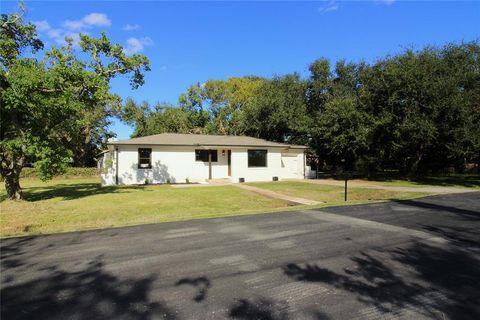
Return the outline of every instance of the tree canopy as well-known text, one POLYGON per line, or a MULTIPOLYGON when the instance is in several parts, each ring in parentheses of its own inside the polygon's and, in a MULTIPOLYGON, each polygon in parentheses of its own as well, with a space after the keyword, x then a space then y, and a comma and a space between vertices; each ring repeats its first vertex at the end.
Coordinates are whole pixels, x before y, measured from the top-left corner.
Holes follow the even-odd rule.
POLYGON ((396 170, 404 174, 413 175, 426 172, 438 172, 452 166, 461 172, 467 163, 480 162, 480 80, 479 41, 451 44, 440 47, 427 47, 420 50, 407 49, 396 55, 384 57, 372 63, 339 61, 333 66, 324 58, 314 61, 309 67, 309 76, 303 79, 298 73, 266 78, 252 76, 206 81, 203 85, 197 84, 191 86, 179 97, 179 106, 150 110, 140 121, 129 122, 136 127, 135 135, 145 135, 163 132, 179 132, 246 135, 282 142, 307 144, 320 158, 324 168, 339 166, 368 173, 386 170, 396 170))
POLYGON ((41 55, 25 55, 26 51, 37 52, 43 49, 43 43, 37 38, 34 25, 23 20, 24 9, 20 13, 2 14, 0 21, 0 31, 1 91, 0 95, 1 109, 1 136, 0 149, 1 171, 9 198, 23 198, 19 182, 20 173, 27 161, 32 162, 41 178, 45 180, 64 171, 67 165, 72 164, 74 156, 82 152, 82 148, 94 140, 97 144, 105 135, 108 118, 120 110, 121 98, 110 91, 109 81, 118 75, 129 74, 131 87, 136 88, 144 83, 143 73, 149 70, 149 60, 143 55, 127 56, 120 45, 111 43, 104 33, 98 38, 80 35, 80 50, 82 59, 74 47, 72 39, 66 39, 66 45, 59 48, 54 47, 41 55))

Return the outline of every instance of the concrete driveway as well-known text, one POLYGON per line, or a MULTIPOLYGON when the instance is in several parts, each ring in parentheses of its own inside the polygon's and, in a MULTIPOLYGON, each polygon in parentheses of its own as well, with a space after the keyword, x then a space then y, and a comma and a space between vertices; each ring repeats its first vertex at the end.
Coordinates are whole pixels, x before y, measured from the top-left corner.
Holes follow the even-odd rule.
POLYGON ((429 197, 415 200, 314 210, 171 223, 37 237, 1 240, 1 319, 332 319, 480 319, 480 192, 429 197))

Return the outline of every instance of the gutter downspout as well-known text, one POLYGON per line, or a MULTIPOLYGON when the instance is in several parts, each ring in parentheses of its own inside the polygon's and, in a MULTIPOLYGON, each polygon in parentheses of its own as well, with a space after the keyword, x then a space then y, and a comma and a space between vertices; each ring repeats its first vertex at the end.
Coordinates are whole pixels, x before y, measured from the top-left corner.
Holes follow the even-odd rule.
POLYGON ((208 150, 208 156, 209 172, 209 180, 213 179, 212 178, 212 166, 211 151, 213 150, 208 150))
POLYGON ((118 185, 118 171, 119 155, 118 146, 115 146, 115 151, 116 153, 115 158, 116 162, 115 160, 116 167, 115 172, 115 184, 118 185))
POLYGON ((306 178, 306 150, 304 150, 303 155, 303 174, 305 180, 306 178))

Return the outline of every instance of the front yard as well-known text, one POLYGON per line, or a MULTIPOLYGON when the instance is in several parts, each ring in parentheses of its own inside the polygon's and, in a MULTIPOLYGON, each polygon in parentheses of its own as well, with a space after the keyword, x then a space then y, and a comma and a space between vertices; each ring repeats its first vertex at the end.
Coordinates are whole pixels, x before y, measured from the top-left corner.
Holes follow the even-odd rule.
MULTIPOLYGON (((26 201, 5 201, 6 195, 3 184, 0 188, 0 236, 4 237, 74 231, 131 225, 227 216, 287 210, 299 208, 309 208, 309 206, 292 207, 282 200, 268 198, 233 186, 219 186, 176 188, 169 185, 101 187, 97 178, 75 178, 71 179, 56 179, 45 183, 35 179, 23 179, 22 184, 26 201)), ((318 207, 371 202, 392 199, 412 198, 428 194, 416 192, 400 192, 359 188, 349 188, 349 202, 343 202, 343 188, 336 186, 324 186, 301 182, 269 182, 265 183, 253 183, 252 185, 288 195, 326 202, 318 207)))
POLYGON ((93 229, 129 225, 225 216, 269 211, 287 207, 287 203, 280 200, 266 198, 253 193, 230 186, 218 186, 183 188, 174 188, 169 185, 108 187, 101 187, 97 178, 86 179, 57 179, 44 183, 38 180, 26 179, 22 181, 25 196, 27 201, 13 201, 5 200, 5 191, 3 185, 0 191, 1 198, 0 231, 1 236, 24 235, 93 229))
MULTIPOLYGON (((276 183, 266 182, 262 182, 248 183, 249 185, 270 190, 282 194, 290 196, 304 198, 324 202, 324 206, 340 205, 345 204, 344 199, 344 187, 315 184, 297 181, 281 181, 276 183)), ((404 192, 356 187, 348 187, 348 204, 359 203, 364 203, 372 201, 389 200, 398 200, 412 198, 429 195, 429 193, 419 192, 404 192)))

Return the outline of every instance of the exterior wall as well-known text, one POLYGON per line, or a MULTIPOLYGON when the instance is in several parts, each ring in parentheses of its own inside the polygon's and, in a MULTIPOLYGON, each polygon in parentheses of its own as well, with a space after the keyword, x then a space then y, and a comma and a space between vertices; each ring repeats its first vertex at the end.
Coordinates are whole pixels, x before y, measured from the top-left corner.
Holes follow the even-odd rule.
MULTIPOLYGON (((193 147, 180 147, 129 145, 118 145, 118 184, 144 184, 147 178, 150 183, 165 183, 169 181, 173 183, 185 183, 187 178, 192 182, 205 182, 208 178, 208 162, 195 161, 195 149, 202 149, 193 147), (152 169, 138 169, 138 148, 152 148, 152 169)), ((303 178, 304 171, 303 167, 304 161, 302 149, 287 151, 276 148, 267 149, 267 168, 248 168, 248 148, 230 148, 232 154, 231 159, 231 177, 228 177, 227 149, 217 149, 218 161, 212 163, 212 179, 230 178, 231 182, 238 182, 238 178, 244 178, 246 182, 253 181, 271 181, 274 176, 280 179, 291 178, 303 178)), ((110 152, 104 159, 111 157, 109 166, 105 167, 101 176, 102 185, 114 185, 116 181, 115 172, 117 165, 116 152, 113 146, 110 146, 110 152)))
MULTIPOLYGON (((303 163, 304 163, 303 150, 299 149, 291 150, 288 151, 276 148, 267 148, 267 167, 248 167, 248 148, 232 149, 232 182, 238 182, 238 178, 244 178, 245 182, 258 181, 272 181, 273 177, 278 177, 279 180, 284 179, 295 178, 302 179, 304 174, 303 163)), ((257 149, 265 149, 263 148, 254 148, 257 149)))

